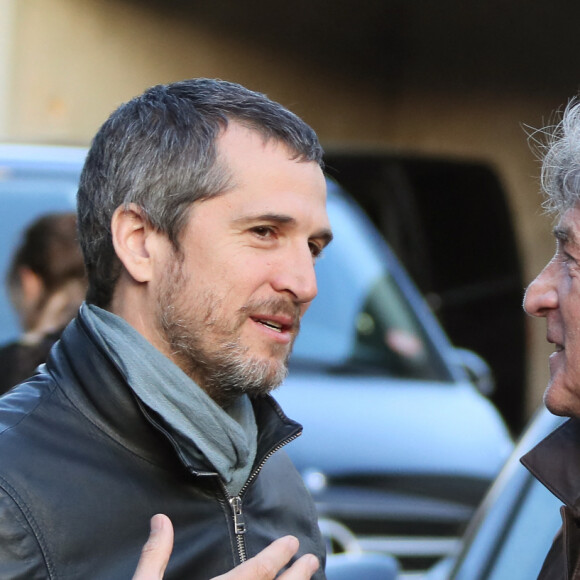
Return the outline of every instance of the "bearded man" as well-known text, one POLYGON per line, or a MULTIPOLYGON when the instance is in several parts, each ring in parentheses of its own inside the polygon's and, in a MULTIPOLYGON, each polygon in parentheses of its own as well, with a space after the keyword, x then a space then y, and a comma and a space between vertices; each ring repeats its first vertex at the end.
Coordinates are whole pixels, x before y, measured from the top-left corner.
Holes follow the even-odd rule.
POLYGON ((207 579, 230 571, 283 536, 294 535, 301 543, 295 558, 314 553, 321 565, 314 578, 324 578, 324 551, 313 503, 282 447, 301 433, 300 425, 286 417, 269 393, 283 381, 302 315, 316 295, 315 260, 332 238, 326 210, 326 191, 322 168, 322 150, 313 130, 295 115, 263 95, 224 81, 196 79, 155 87, 118 108, 95 135, 82 172, 77 201, 79 235, 89 282, 86 302, 54 348, 43 370, 0 399, 0 578, 85 578, 109 580, 132 577, 153 514, 168 515, 174 529, 174 548, 164 579, 207 579))

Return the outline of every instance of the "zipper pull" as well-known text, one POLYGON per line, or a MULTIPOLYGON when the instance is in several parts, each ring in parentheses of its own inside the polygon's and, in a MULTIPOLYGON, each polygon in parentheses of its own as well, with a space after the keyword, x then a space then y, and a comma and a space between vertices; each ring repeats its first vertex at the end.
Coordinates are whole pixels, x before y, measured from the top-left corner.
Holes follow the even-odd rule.
POLYGON ((230 504, 232 509, 234 521, 234 526, 235 534, 240 535, 245 534, 246 530, 246 525, 243 518, 242 507, 242 501, 240 497, 237 496, 230 499, 230 504))

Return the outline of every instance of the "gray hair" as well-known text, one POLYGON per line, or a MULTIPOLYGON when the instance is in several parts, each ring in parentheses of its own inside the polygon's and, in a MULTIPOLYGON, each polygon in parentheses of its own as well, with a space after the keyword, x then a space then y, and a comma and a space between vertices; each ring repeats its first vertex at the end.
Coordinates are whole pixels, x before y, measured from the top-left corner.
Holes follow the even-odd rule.
POLYGON ((102 307, 109 306, 120 270, 120 263, 113 248, 111 232, 111 220, 116 208, 133 203, 140 207, 153 227, 166 234, 175 249, 179 251, 179 236, 187 221, 188 211, 192 203, 223 193, 228 187, 231 177, 227 168, 217 161, 216 139, 232 120, 260 133, 265 140, 276 140, 284 143, 298 161, 314 161, 322 167, 323 150, 314 131, 298 117, 263 94, 251 91, 238 84, 213 79, 192 79, 169 84, 155 86, 115 110, 94 137, 81 176, 77 199, 79 235, 89 281, 87 301, 102 307))
POLYGON ((543 206, 548 213, 560 215, 580 202, 580 100, 574 99, 567 104, 560 121, 537 132, 532 136, 542 158, 541 183, 545 198, 543 206), (536 136, 539 132, 542 135, 541 139, 536 136))

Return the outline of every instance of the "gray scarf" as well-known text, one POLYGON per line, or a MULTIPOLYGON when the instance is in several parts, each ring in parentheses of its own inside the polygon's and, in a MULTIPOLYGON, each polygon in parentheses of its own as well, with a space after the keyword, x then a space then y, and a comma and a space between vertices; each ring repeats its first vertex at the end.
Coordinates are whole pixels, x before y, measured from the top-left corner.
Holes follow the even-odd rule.
POLYGON ((257 427, 252 405, 246 394, 225 410, 218 405, 189 377, 122 318, 90 304, 81 306, 82 314, 99 342, 125 376, 130 387, 144 404, 159 414, 170 430, 188 460, 195 463, 201 460, 212 465, 221 477, 232 497, 237 495, 248 478, 256 455, 257 441, 257 427))

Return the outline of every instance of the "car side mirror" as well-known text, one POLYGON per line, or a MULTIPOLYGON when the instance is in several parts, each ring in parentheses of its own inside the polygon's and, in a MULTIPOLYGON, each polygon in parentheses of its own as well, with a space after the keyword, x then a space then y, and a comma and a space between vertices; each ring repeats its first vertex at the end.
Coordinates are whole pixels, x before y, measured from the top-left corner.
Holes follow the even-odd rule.
POLYGON ((455 352, 459 363, 468 375, 469 378, 483 395, 489 396, 495 391, 495 383, 491 369, 485 360, 476 353, 470 350, 461 348, 455 348, 455 352))

